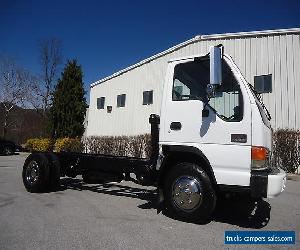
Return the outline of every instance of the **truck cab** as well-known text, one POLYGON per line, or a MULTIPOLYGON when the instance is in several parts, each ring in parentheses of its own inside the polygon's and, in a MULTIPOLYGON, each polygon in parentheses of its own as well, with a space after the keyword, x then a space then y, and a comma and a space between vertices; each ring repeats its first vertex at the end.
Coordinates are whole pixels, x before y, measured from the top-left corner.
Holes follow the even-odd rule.
MULTIPOLYGON (((253 88, 247 82, 230 56, 223 54, 221 48, 216 54, 213 50, 217 47, 212 47, 210 54, 177 59, 169 61, 165 82, 161 113, 160 140, 162 164, 157 167, 162 172, 171 172, 160 169, 185 162, 189 164, 196 164, 206 175, 214 189, 250 193, 253 198, 266 197, 271 198, 280 194, 285 189, 286 176, 284 170, 272 168, 270 159, 272 152, 272 131, 269 114, 253 88), (216 78, 219 82, 210 82, 216 78)), ((202 194, 197 196, 201 191, 201 181, 193 177, 192 170, 185 173, 181 171, 169 180, 174 185, 165 194, 174 198, 169 201, 171 207, 181 210, 191 211, 196 208, 186 203, 196 204, 202 194)), ((185 168, 192 168, 196 167, 191 165, 185 168)))

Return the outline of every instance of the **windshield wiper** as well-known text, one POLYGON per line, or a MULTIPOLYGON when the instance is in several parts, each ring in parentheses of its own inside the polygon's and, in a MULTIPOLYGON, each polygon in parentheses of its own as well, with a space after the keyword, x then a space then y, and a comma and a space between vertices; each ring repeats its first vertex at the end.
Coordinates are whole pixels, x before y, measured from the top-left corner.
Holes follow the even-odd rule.
POLYGON ((269 121, 271 120, 271 116, 268 110, 264 104, 262 100, 262 98, 260 94, 256 91, 252 85, 248 83, 249 86, 252 91, 259 101, 264 110, 266 111, 267 117, 269 121))

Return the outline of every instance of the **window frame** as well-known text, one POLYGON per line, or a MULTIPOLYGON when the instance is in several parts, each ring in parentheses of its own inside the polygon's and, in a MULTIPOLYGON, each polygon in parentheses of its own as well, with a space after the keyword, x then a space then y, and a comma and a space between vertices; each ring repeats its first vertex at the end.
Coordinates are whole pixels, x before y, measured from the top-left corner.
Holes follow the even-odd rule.
POLYGON ((153 90, 148 90, 150 91, 143 91, 143 101, 142 105, 152 105, 153 103, 153 90))
POLYGON ((126 103, 126 94, 119 94, 121 95, 117 95, 117 105, 118 109, 120 107, 125 107, 126 103))
POLYGON ((97 99, 97 108, 98 110, 106 108, 105 107, 105 97, 100 97, 98 98, 97 99), (103 99, 103 104, 102 102, 103 99))
MULTIPOLYGON (((200 101, 204 103, 206 100, 201 98, 197 98, 183 99, 175 99, 173 98, 175 83, 175 73, 176 67, 180 66, 179 65, 191 63, 200 60, 200 61, 205 60, 209 60, 209 57, 207 56, 202 56, 204 57, 199 57, 195 58, 192 60, 184 61, 180 62, 175 65, 174 64, 173 73, 172 82, 173 80, 172 87, 172 91, 171 95, 172 101, 196 101, 194 100, 200 101)), ((206 89, 206 87, 203 88, 206 89)))

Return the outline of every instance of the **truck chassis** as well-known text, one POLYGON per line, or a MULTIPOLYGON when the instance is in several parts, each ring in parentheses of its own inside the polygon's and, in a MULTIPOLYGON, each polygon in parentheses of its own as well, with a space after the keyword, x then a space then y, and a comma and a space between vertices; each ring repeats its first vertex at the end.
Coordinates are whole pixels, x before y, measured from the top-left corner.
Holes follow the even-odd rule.
POLYGON ((28 156, 24 163, 22 175, 24 185, 28 192, 45 192, 58 190, 60 183, 60 178, 66 176, 74 178, 78 175, 82 175, 84 183, 100 183, 113 181, 130 180, 136 180, 140 185, 157 186, 158 190, 158 206, 165 208, 168 213, 175 217, 188 221, 194 221, 201 222, 209 220, 216 203, 216 194, 210 176, 206 172, 205 166, 183 158, 179 161, 174 161, 175 158, 170 156, 171 172, 168 167, 162 166, 166 163, 165 159, 160 170, 156 170, 157 163, 159 158, 159 128, 160 116, 153 114, 148 118, 151 125, 151 143, 152 151, 149 159, 131 157, 96 154, 65 152, 56 153, 54 152, 34 152, 28 156), (129 178, 131 173, 135 174, 136 179, 129 178))

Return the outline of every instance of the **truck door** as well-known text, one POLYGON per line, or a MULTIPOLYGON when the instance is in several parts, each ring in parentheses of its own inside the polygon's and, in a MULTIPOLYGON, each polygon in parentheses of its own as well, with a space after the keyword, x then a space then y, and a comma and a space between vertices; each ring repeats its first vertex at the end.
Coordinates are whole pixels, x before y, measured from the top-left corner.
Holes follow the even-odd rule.
POLYGON ((210 99, 207 105, 206 88, 209 81, 209 57, 198 58, 172 62, 169 66, 167 81, 173 83, 165 87, 164 95, 165 99, 162 110, 162 116, 164 119, 164 125, 161 135, 161 140, 168 144, 184 145, 196 147, 205 154, 213 168, 218 183, 223 184, 241 185, 248 186, 250 179, 251 149, 251 109, 248 96, 246 90, 240 83, 237 76, 229 65, 229 61, 223 59, 222 64, 222 85, 217 88, 214 97, 210 99), (202 112, 204 106, 207 111, 203 117, 202 112), (242 177, 238 175, 242 172, 242 177), (234 179, 235 175, 238 179, 234 179))

